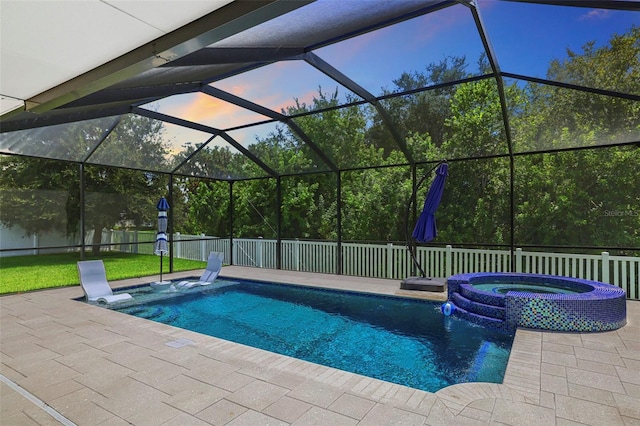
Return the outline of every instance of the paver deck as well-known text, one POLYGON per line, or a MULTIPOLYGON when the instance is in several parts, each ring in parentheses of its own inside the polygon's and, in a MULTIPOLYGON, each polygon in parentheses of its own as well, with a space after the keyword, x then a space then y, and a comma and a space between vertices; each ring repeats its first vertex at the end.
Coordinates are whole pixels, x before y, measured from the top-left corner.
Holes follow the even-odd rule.
MULTIPOLYGON (((488 425, 640 425, 640 302, 627 301, 628 324, 617 331, 600 333, 556 333, 518 329, 503 384, 476 383, 460 384, 431 393, 381 381, 130 316, 73 300, 83 295, 80 287, 69 287, 0 297, 0 424, 5 425, 241 425, 488 425)), ((221 275, 407 296, 444 297, 400 290, 398 281, 225 266, 221 275)), ((156 277, 112 282, 114 288, 153 281, 156 277)), ((192 272, 168 275, 172 278, 197 275, 192 272)))

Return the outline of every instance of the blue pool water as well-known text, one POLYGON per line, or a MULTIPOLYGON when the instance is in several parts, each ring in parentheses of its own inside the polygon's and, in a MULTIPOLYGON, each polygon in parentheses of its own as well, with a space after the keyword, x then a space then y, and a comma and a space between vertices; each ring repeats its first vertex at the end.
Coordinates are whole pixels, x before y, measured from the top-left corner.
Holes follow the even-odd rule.
POLYGON ((502 382, 514 336, 481 327, 442 314, 438 303, 288 285, 218 279, 214 288, 183 293, 157 294, 147 287, 129 290, 136 300, 148 302, 117 308, 121 312, 285 355, 411 387, 433 392, 453 384, 472 381, 502 382))

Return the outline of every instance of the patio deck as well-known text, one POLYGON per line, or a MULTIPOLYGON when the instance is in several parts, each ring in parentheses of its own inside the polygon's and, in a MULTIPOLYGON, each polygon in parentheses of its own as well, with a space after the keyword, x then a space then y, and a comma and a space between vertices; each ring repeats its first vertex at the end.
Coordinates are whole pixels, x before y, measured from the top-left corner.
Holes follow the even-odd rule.
MULTIPOLYGON (((640 302, 627 301, 627 325, 617 331, 600 333, 557 333, 518 329, 503 384, 473 383, 450 386, 434 394, 330 368, 119 313, 75 301, 83 293, 79 286, 0 297, 0 423, 4 425, 46 425, 51 424, 106 425, 132 424, 141 425, 381 425, 385 424, 424 425, 508 424, 513 425, 623 425, 640 424, 640 302)), ((426 297, 423 293, 400 291, 398 281, 225 266, 222 275, 409 296, 426 297)), ((156 277, 112 282, 114 288, 153 281, 156 277)), ((197 275, 191 272, 166 276, 172 278, 197 275)))

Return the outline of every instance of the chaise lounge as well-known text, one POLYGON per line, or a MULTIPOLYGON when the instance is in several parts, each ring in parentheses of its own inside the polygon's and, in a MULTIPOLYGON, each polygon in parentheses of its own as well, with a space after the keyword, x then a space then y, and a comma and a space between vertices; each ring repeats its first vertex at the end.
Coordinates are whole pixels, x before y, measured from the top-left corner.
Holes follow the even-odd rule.
POLYGON ((224 254, 220 252, 211 252, 208 257, 207 266, 205 270, 198 281, 181 281, 175 285, 175 289, 189 289, 194 287, 212 284, 215 280, 221 271, 224 254))
POLYGON ((78 261, 77 266, 80 279, 80 283, 88 301, 106 304, 118 303, 133 299, 131 295, 127 293, 114 294, 107 280, 105 268, 102 260, 90 260, 88 261, 78 261))

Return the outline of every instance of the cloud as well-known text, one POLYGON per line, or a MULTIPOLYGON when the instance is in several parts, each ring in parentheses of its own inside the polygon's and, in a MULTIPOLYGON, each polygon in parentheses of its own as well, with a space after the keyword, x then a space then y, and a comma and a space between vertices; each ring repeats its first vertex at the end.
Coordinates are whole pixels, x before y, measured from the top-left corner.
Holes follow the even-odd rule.
POLYGON ((269 107, 269 106, 280 102, 281 92, 278 86, 278 82, 283 81, 287 81, 286 70, 282 70, 284 63, 276 63, 250 71, 239 76, 234 76, 229 78, 212 84, 213 86, 237 96, 244 98, 259 105, 269 107))
MULTIPOLYGON (((236 96, 240 97, 244 97, 246 94, 251 92, 251 86, 247 84, 231 84, 231 85, 224 87, 224 90, 236 96)), ((212 85, 217 87, 217 84, 212 85)))
POLYGON ((199 92, 191 95, 192 99, 187 103, 180 106, 178 113, 181 118, 199 123, 210 123, 216 121, 216 118, 222 115, 225 116, 231 114, 232 107, 229 104, 214 97, 199 92))
MULTIPOLYGON (((314 90, 310 90, 305 93, 301 93, 295 96, 298 100, 299 104, 306 104, 308 107, 313 105, 313 99, 318 97, 318 92, 317 88, 312 89, 314 90)), ((287 107, 291 107, 296 105, 294 97, 284 98, 279 99, 278 105, 274 104, 273 109, 279 112, 282 110, 287 110, 287 107)))
POLYGON ((330 79, 303 61, 284 61, 265 66, 249 72, 244 75, 229 78, 212 84, 213 86, 247 99, 257 104, 279 113, 287 107, 295 105, 295 98, 309 106, 312 102, 314 97, 318 97, 318 86, 322 87, 323 91, 333 92, 338 83, 330 79))
MULTIPOLYGON (((200 92, 179 96, 160 106, 160 112, 194 122, 221 129, 229 128, 266 119, 266 117, 211 96, 200 92)), ((238 86, 234 88, 236 95, 244 93, 242 87, 238 86)))
POLYGON ((171 155, 176 155, 184 150, 185 148, 184 144, 188 143, 193 144, 201 144, 211 137, 210 134, 191 129, 186 127, 175 125, 171 123, 164 123, 164 127, 165 131, 164 136, 164 141, 171 155))
POLYGON ((593 9, 586 13, 587 14, 580 15, 578 19, 582 21, 587 20, 597 20, 604 19, 608 18, 610 14, 610 10, 597 9, 593 9))

